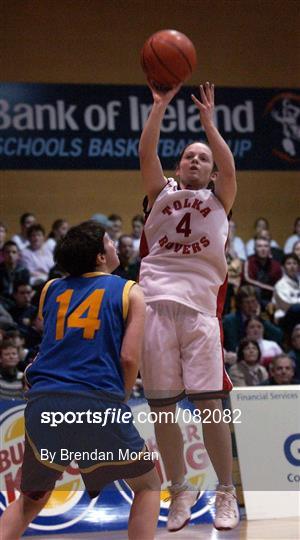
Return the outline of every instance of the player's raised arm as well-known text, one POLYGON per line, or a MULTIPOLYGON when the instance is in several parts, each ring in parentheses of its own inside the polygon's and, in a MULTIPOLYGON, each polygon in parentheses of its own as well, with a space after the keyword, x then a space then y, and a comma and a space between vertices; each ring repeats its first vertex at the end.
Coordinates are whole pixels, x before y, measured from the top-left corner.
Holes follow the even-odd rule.
POLYGON ((145 311, 145 307, 144 296, 141 288, 136 284, 131 289, 129 295, 129 306, 126 324, 126 328, 122 344, 120 361, 123 372, 125 391, 127 397, 129 397, 136 380, 137 375, 139 368, 144 333, 145 311))
POLYGON ((142 132, 139 145, 139 153, 141 170, 145 193, 148 197, 150 207, 152 205, 160 191, 162 190, 166 183, 157 150, 158 146, 161 125, 167 106, 178 91, 180 87, 180 85, 166 93, 162 93, 149 84, 153 98, 153 105, 142 132))
POLYGON ((200 85, 200 100, 192 94, 192 99, 199 111, 201 123, 205 131, 218 171, 218 176, 215 182, 215 194, 223 205, 227 214, 231 209, 235 199, 237 189, 234 159, 230 149, 214 124, 214 85, 207 82, 204 86, 200 85))

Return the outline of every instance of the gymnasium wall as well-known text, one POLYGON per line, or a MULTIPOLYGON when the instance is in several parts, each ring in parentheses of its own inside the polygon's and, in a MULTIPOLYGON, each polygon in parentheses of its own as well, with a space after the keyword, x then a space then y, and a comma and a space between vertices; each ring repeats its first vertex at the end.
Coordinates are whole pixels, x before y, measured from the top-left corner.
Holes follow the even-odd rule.
MULTIPOLYGON (((191 85, 209 80, 220 86, 291 87, 299 86, 300 49, 298 43, 300 22, 298 2, 290 0, 21 0, 2 0, 0 38, 0 60, 1 80, 11 82, 100 83, 129 84, 144 84, 144 76, 139 63, 139 51, 145 39, 157 29, 174 28, 186 33, 194 42, 198 52, 199 66, 191 81, 191 85)), ((8 224, 10 235, 18 229, 18 217, 25 211, 33 211, 47 228, 55 218, 64 217, 72 223, 87 218, 96 211, 106 213, 116 212, 122 215, 128 230, 131 215, 140 212, 142 195, 139 171, 0 171, 1 209, 0 218, 8 224)), ((239 190, 234 212, 240 235, 247 238, 252 234, 252 223, 258 215, 266 216, 270 222, 274 238, 281 242, 289 235, 294 218, 300 213, 296 194, 299 183, 299 172, 248 172, 238 173, 239 190)))

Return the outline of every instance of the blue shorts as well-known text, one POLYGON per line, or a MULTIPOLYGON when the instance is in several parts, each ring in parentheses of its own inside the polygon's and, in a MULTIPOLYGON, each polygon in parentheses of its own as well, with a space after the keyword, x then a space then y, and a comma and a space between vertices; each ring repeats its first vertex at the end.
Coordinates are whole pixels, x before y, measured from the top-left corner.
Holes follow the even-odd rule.
POLYGON ((99 398, 68 394, 46 394, 29 400, 25 410, 25 449, 21 480, 21 491, 32 498, 37 499, 43 496, 45 492, 53 490, 56 482, 73 460, 77 463, 85 486, 91 497, 97 496, 105 485, 119 479, 137 477, 151 470, 155 465, 145 452, 145 443, 134 426, 132 414, 128 405, 118 402, 111 402, 99 398))

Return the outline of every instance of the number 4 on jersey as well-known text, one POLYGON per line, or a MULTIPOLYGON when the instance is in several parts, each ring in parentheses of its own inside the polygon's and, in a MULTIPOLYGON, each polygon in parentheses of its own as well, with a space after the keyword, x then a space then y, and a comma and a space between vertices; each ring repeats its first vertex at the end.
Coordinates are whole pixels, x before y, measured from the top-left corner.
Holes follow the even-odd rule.
POLYGON ((178 224, 176 228, 177 233, 184 234, 185 237, 188 237, 191 233, 192 231, 190 227, 191 217, 191 213, 186 213, 183 217, 178 224))

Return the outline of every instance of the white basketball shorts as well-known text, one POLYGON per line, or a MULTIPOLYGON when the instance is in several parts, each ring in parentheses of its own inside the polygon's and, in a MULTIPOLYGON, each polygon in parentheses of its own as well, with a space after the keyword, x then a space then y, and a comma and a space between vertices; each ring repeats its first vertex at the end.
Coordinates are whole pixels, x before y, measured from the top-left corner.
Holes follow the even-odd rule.
POLYGON ((219 319, 201 313, 182 304, 172 301, 161 301, 148 304, 146 310, 145 334, 141 370, 142 380, 146 397, 151 405, 157 406, 175 403, 187 395, 191 400, 221 398, 226 397, 232 388, 232 384, 225 370, 224 363, 222 340, 222 325, 219 319))

